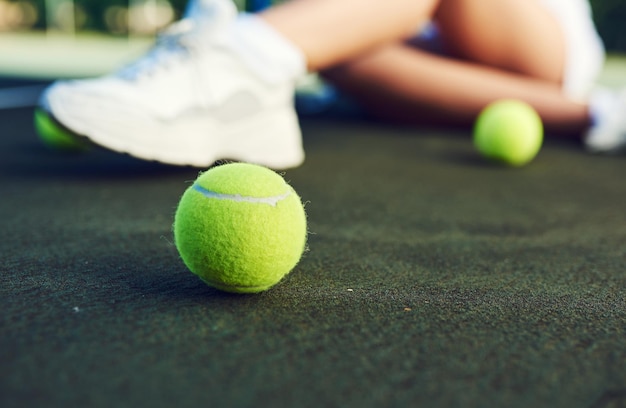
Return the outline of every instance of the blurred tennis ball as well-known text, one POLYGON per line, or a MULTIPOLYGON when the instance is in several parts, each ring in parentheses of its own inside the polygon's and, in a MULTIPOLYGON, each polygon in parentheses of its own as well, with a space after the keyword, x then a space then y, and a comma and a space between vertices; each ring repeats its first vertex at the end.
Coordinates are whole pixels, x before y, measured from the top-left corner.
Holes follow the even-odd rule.
POLYGON ((473 135, 474 144, 479 153, 488 159, 516 167, 520 167, 532 161, 538 153, 542 145, 543 139, 543 124, 539 115, 529 104, 518 100, 500 100, 490 104, 481 111, 475 123, 473 135))
POLYGON ((61 127, 60 125, 53 121, 47 113, 41 109, 36 109, 34 115, 34 122, 35 128, 40 139, 46 146, 59 151, 78 152, 88 150, 90 146, 88 142, 82 138, 61 127))

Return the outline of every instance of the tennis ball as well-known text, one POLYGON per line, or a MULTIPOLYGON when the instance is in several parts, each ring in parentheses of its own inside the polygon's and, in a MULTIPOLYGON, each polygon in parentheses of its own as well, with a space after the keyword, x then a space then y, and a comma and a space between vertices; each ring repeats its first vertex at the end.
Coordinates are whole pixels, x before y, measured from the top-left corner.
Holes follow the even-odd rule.
POLYGON ((75 152, 87 150, 89 147, 89 143, 78 136, 63 128, 51 119, 49 115, 44 111, 40 109, 36 109, 34 115, 34 122, 37 133, 42 141, 45 145, 56 150, 75 152))
POLYGON ((543 125, 541 119, 537 113, 530 105, 518 100, 501 100, 492 103, 482 110, 475 123, 473 136, 476 149, 486 158, 513 166, 519 167, 529 163, 537 154, 541 147, 543 139, 543 125))
POLYGON ((297 265, 305 249, 307 229, 305 212, 299 196, 280 175, 264 167, 246 163, 230 163, 215 167, 201 174, 182 196, 176 211, 173 225, 175 244, 184 263, 192 272, 209 285, 223 291, 237 293, 254 293, 264 291, 275 285, 297 265))

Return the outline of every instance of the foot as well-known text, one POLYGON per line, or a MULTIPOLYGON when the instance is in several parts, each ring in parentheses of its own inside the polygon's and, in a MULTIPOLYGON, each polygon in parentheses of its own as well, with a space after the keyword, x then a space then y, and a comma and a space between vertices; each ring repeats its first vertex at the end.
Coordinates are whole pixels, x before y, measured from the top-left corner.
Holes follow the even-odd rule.
POLYGON ((595 153, 618 153, 626 151, 626 90, 619 92, 603 89, 595 92, 592 98, 591 103, 592 114, 594 123, 588 132, 585 138, 585 145, 588 150, 595 153))
POLYGON ((142 159, 177 165, 207 167, 218 160, 227 159, 256 163, 277 169, 299 166, 304 158, 299 125, 293 104, 295 78, 277 78, 243 50, 251 50, 233 30, 237 12, 231 0, 198 0, 191 5, 184 19, 175 24, 158 39, 154 48, 141 59, 111 75, 94 79, 57 82, 45 91, 39 105, 52 119, 71 131, 88 139, 95 144, 142 159))

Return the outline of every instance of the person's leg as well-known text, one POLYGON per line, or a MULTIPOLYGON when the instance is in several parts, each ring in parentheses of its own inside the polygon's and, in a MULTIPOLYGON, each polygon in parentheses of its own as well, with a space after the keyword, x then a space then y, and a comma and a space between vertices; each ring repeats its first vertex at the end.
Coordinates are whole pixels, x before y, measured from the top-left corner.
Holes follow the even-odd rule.
MULTIPOLYGON (((380 8, 367 8, 359 1, 353 7, 359 9, 347 25, 333 21, 322 30, 322 35, 300 40, 301 32, 308 32, 305 24, 288 15, 312 16, 306 9, 325 1, 301 1, 290 6, 300 8, 302 13, 291 13, 289 7, 277 8, 263 15, 277 30, 282 31, 302 49, 312 68, 326 68, 325 75, 340 88, 355 96, 373 113, 381 117, 405 122, 466 125, 471 123, 482 108, 491 101, 503 98, 519 98, 532 104, 542 116, 548 130, 553 133, 578 135, 588 127, 590 120, 587 106, 567 99, 560 88, 565 60, 565 44, 559 25, 546 10, 535 1, 521 0, 442 0, 436 4, 413 1, 402 11, 385 2, 375 2, 380 8), (437 22, 454 59, 433 55, 402 44, 401 39, 410 29, 430 16, 437 22), (380 18, 386 10, 406 16, 400 25, 392 18, 380 18), (352 30, 354 24, 362 24, 351 39, 342 35, 343 30, 352 30), (398 39, 395 43, 374 47, 394 37, 398 39), (326 59, 316 56, 326 46, 326 59), (337 37, 350 42, 339 45, 337 37), (368 48, 370 52, 358 54, 368 48)), ((317 18, 309 18, 307 24, 314 24, 317 18)), ((348 6, 351 1, 337 2, 348 6)))
POLYGON ((415 33, 419 26, 431 18, 440 1, 435 0, 293 0, 263 11, 259 16, 287 38, 302 51, 306 58, 309 70, 317 71, 354 58, 385 44, 409 37, 415 33))
POLYGON ((590 126, 589 108, 584 104, 575 102, 565 97, 559 84, 483 65, 441 57, 407 46, 398 44, 385 47, 349 63, 326 70, 324 75, 341 90, 356 98, 369 113, 378 118, 406 124, 468 126, 472 124, 480 110, 489 103, 499 99, 514 98, 528 102, 538 111, 544 122, 547 131, 554 134, 578 137, 590 126))

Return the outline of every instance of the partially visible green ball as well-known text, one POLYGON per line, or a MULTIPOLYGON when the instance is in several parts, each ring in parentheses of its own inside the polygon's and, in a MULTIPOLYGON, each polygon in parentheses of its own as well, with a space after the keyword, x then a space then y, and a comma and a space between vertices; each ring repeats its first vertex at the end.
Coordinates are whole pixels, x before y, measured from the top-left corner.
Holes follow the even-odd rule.
POLYGON ((488 159, 518 167, 525 165, 534 159, 542 146, 543 138, 543 123, 537 112, 527 103, 517 100, 506 99, 493 102, 481 111, 475 123, 473 135, 474 144, 479 153, 488 159))
POLYGON ((294 190, 279 174, 265 167, 244 163, 231 163, 215 167, 201 174, 182 196, 176 211, 173 228, 175 244, 185 265, 208 285, 224 291, 236 293, 254 293, 264 291, 275 285, 297 265, 305 249, 307 233, 305 212, 300 198, 294 190))
POLYGON ((87 140, 73 134, 69 131, 62 128, 61 126, 54 122, 46 112, 40 109, 36 109, 34 115, 34 124, 38 135, 42 141, 46 146, 56 150, 74 152, 78 152, 88 150, 90 146, 87 140))

